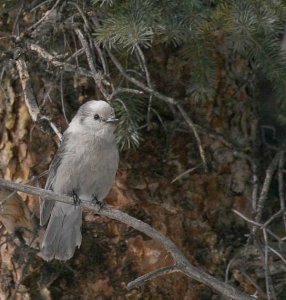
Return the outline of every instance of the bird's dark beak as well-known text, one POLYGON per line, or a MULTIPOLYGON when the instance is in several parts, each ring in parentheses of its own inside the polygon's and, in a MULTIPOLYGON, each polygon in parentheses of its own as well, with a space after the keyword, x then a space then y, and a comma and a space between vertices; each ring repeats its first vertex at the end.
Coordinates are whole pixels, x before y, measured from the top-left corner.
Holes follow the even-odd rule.
POLYGON ((105 122, 110 123, 117 124, 119 121, 120 120, 114 117, 111 117, 107 119, 106 118, 105 122))

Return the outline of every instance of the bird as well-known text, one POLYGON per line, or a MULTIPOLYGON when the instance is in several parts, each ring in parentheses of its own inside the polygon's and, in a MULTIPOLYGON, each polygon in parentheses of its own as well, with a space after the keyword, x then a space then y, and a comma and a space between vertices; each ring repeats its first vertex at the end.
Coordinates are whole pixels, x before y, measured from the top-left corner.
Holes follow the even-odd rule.
MULTIPOLYGON (((104 198, 112 187, 118 167, 119 159, 119 154, 114 132, 117 124, 119 120, 115 117, 114 109, 106 102, 101 100, 92 100, 81 105, 63 135, 62 141, 58 150, 50 165, 47 179, 45 189, 50 190, 56 193, 74 197, 83 201, 94 201, 101 203, 104 198)), ((80 247, 82 238, 81 234, 82 214, 82 207, 73 202, 70 204, 46 200, 40 200, 40 223, 43 227, 47 222, 48 224, 42 241, 39 255, 46 261, 54 259, 65 261, 73 257, 76 247, 80 247)))

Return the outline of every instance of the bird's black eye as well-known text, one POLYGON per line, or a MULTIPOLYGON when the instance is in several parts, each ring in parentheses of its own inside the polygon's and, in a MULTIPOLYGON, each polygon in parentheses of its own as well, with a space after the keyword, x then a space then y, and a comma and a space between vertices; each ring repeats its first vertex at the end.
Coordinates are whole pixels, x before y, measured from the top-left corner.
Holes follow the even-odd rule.
POLYGON ((100 118, 98 114, 95 114, 94 117, 95 120, 98 120, 100 118))

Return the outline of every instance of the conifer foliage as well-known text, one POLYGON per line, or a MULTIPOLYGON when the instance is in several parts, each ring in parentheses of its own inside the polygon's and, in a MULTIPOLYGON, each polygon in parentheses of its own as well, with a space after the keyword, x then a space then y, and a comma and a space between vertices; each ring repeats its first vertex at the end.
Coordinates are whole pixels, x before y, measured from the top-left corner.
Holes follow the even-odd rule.
POLYGON ((222 67, 222 61, 226 64, 225 68, 236 59, 245 59, 246 66, 243 74, 230 74, 241 81, 246 80, 250 88, 256 82, 258 74, 262 74, 273 83, 279 100, 283 100, 286 91, 285 86, 286 73, 285 54, 281 52, 281 39, 285 25, 286 6, 284 1, 266 0, 246 0, 238 1, 232 0, 200 1, 194 0, 176 1, 160 0, 150 1, 146 0, 114 1, 94 0, 93 3, 96 9, 100 9, 103 15, 100 25, 94 33, 99 43, 106 47, 117 48, 123 48, 127 52, 133 52, 137 46, 147 49, 159 44, 172 45, 180 49, 186 62, 191 63, 190 78, 185 90, 195 101, 210 100, 214 98, 217 87, 216 74, 222 67))

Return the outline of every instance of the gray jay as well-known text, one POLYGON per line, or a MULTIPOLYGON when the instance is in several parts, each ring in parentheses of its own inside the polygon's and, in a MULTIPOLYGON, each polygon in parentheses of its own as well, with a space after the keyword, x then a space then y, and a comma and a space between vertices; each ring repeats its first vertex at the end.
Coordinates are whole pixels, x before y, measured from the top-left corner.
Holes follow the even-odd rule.
MULTIPOLYGON (((103 101, 89 101, 81 106, 67 128, 63 135, 63 139, 59 148, 50 166, 45 189, 51 190, 56 193, 79 197, 79 199, 89 201, 102 201, 109 191, 113 183, 118 166, 119 156, 114 134, 115 126, 118 120, 115 117, 113 108, 107 103, 103 101)), ((49 221, 41 246, 40 256, 46 260, 50 260, 54 258, 61 260, 69 260, 73 255, 76 247, 80 247, 81 243, 81 238, 82 208, 78 205, 61 203, 59 202, 41 200, 40 205, 40 224, 44 225, 49 221)))

